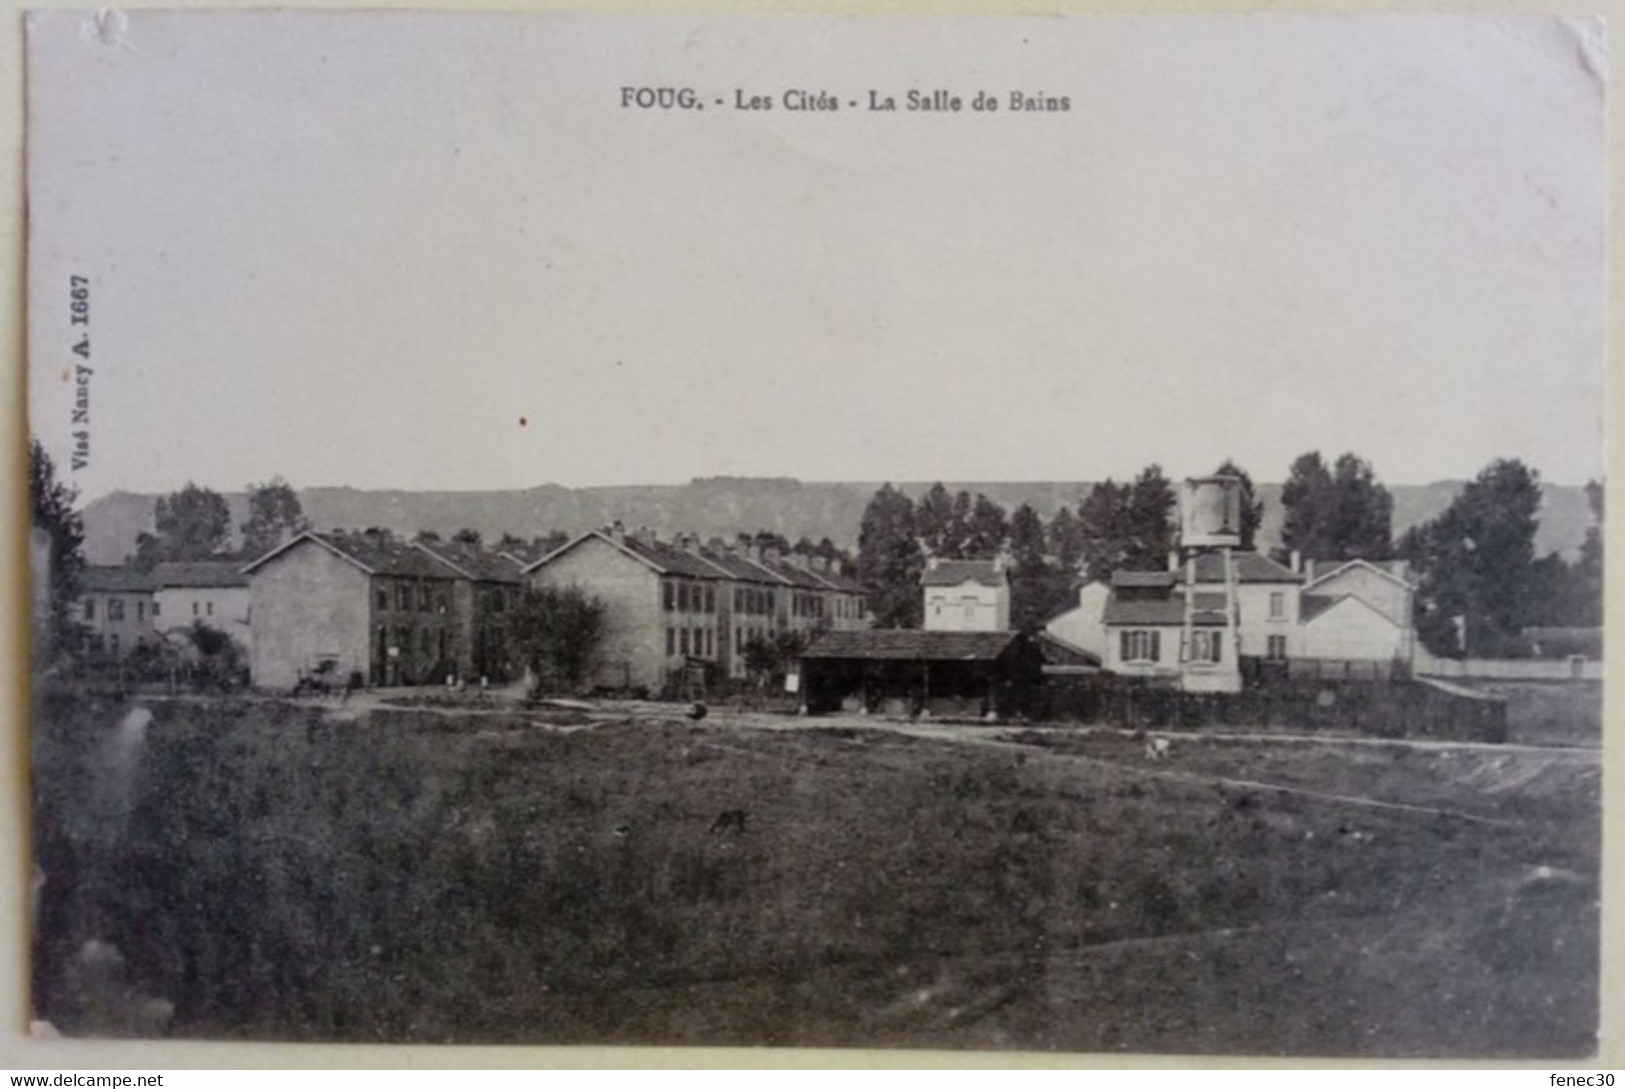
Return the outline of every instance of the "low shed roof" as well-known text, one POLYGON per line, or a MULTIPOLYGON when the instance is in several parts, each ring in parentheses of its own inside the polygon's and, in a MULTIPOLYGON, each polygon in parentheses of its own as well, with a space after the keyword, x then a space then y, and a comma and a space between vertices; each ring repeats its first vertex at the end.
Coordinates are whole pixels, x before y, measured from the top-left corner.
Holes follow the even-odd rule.
POLYGON ((819 636, 800 656, 806 659, 874 659, 946 661, 997 660, 1021 639, 1017 632, 974 632, 872 629, 857 631, 830 631, 819 636))

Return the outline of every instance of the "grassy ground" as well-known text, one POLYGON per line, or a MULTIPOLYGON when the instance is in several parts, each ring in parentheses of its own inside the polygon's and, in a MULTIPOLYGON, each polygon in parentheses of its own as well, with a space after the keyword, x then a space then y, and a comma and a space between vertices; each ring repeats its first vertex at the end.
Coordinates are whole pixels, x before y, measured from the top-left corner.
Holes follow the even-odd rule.
POLYGON ((770 732, 730 723, 570 711, 473 715, 382 709, 343 722, 285 704, 159 703, 132 765, 119 764, 109 743, 123 708, 58 705, 35 747, 48 881, 40 1010, 66 1030, 109 1031, 69 964, 86 938, 114 941, 125 954, 129 990, 173 1002, 173 1035, 451 1042, 595 1042, 885 1046, 1369 1055, 1576 1055, 1593 1049, 1596 1012, 1598 807, 1594 765, 1573 761, 1528 768, 1483 757, 1368 746, 1352 756, 1316 745, 1191 741, 1151 766, 1128 737, 1034 732, 1020 744, 915 737, 843 724, 770 732), (1352 804, 1322 792, 1426 805, 1485 820, 1352 804), (1269 780, 1301 793, 1237 786, 1236 779, 1269 780), (732 810, 746 814, 743 828, 712 829, 732 810))

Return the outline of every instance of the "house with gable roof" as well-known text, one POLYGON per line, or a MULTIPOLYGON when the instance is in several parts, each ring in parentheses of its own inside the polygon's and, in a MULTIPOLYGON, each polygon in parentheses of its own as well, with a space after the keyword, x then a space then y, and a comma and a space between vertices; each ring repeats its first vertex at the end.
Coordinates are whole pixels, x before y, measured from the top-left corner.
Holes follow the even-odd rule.
POLYGON ((1316 659, 1352 661, 1412 660, 1415 650, 1413 616, 1415 587, 1409 580, 1408 566, 1404 561, 1376 562, 1359 559, 1336 563, 1310 561, 1306 566, 1307 581, 1303 589, 1301 657, 1316 659))
POLYGON ((456 611, 456 586, 467 577, 434 554, 381 532, 339 534, 306 531, 242 568, 250 579, 250 603, 255 633, 250 656, 251 683, 263 689, 289 689, 327 662, 326 671, 342 680, 357 675, 368 685, 442 684, 448 675, 465 675, 472 666, 465 622, 456 611))
POLYGON ((924 631, 1010 631, 1010 587, 1007 569, 1002 559, 984 560, 955 560, 930 557, 920 579, 924 596, 924 631))

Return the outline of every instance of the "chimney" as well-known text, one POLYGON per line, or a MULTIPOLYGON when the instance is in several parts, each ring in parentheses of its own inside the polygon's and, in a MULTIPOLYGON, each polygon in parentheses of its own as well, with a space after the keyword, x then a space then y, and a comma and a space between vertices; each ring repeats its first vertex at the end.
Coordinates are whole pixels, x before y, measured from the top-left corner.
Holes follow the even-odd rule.
POLYGON ((1290 554, 1290 568, 1294 574, 1302 574, 1304 570, 1302 552, 1297 549, 1293 549, 1290 554))
POLYGON ((935 554, 927 557, 926 570, 937 570, 939 563, 939 559, 935 554))
POLYGON ((770 545, 761 549, 761 561, 768 563, 775 563, 779 561, 780 557, 779 549, 775 546, 770 545))
POLYGON ((609 528, 609 535, 617 544, 624 543, 625 535, 625 528, 623 522, 617 519, 612 524, 609 528))
POLYGON ((1170 550, 1167 557, 1167 571, 1177 573, 1180 569, 1180 558, 1177 550, 1170 550))
POLYGON ((810 557, 812 570, 817 573, 829 573, 829 562, 827 557, 815 554, 810 557))
POLYGON ((692 533, 684 533, 678 535, 677 542, 680 549, 685 552, 690 554, 697 553, 699 548, 699 541, 697 535, 692 533))

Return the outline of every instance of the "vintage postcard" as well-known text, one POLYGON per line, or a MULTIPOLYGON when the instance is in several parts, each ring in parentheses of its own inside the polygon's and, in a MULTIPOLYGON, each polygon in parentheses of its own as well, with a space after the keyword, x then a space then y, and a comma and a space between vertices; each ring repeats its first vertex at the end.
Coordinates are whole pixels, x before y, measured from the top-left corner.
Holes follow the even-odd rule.
POLYGON ((1601 20, 1512 14, 838 18, 116 11, 35 12, 28 31, 28 319, 33 569, 31 1015, 36 1036, 467 1044, 662 1044, 1374 1058, 1586 1058, 1598 1049, 1602 711, 1605 33, 1601 20))

